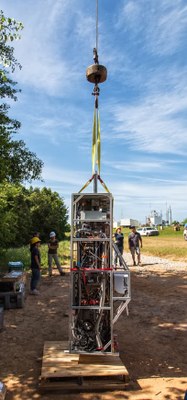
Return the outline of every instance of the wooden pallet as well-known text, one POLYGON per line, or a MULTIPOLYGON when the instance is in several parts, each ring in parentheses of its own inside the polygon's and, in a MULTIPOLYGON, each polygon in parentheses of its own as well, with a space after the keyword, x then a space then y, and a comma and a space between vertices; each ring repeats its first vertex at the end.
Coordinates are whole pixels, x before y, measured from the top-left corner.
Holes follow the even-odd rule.
POLYGON ((40 390, 59 390, 63 392, 97 391, 106 390, 123 390, 125 387, 125 382, 128 375, 128 371, 122 362, 118 354, 114 355, 106 354, 91 355, 85 354, 70 354, 68 350, 68 342, 45 342, 43 355, 41 375, 39 384, 40 390))

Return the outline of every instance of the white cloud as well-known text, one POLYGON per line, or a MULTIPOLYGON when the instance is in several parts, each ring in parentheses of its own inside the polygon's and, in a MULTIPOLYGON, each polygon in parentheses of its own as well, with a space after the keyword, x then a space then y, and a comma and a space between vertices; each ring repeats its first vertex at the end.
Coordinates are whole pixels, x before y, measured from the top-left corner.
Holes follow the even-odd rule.
MULTIPOLYGON (((128 181, 125 177, 118 179, 117 175, 108 174, 108 177, 102 177, 102 178, 113 195, 115 199, 114 204, 114 213, 115 219, 120 220, 122 212, 125 217, 135 218, 142 222, 145 222, 145 216, 149 214, 150 209, 156 209, 165 213, 166 205, 171 205, 174 219, 184 219, 186 211, 184 205, 184 193, 186 193, 186 180, 158 179, 151 178, 128 181)), ((44 183, 39 182, 35 185, 41 187, 46 186, 57 192, 64 198, 65 202, 70 209, 71 205, 71 193, 77 193, 88 180, 91 177, 86 172, 79 169, 75 170, 70 170, 66 168, 56 167, 50 166, 49 163, 43 172, 44 183)), ((84 192, 92 192, 92 181, 84 192)), ((105 191, 99 183, 98 188, 99 193, 105 191)))
MULTIPOLYGON (((99 61, 108 67, 108 80, 105 87, 101 89, 101 113, 102 151, 102 163, 105 167, 105 174, 103 178, 115 196, 115 215, 119 216, 122 208, 125 216, 141 218, 148 214, 150 204, 155 208, 163 209, 165 202, 170 202, 175 214, 186 216, 185 196, 186 190, 185 173, 186 169, 185 156, 187 145, 187 90, 186 81, 187 71, 185 59, 186 44, 187 6, 185 0, 137 0, 126 0, 118 2, 106 1, 102 3, 99 26, 99 61), (177 155, 183 155, 183 164, 177 155), (107 163, 104 159, 117 161, 107 163)), ((85 74, 86 66, 92 63, 92 50, 95 44, 95 3, 87 0, 20 0, 12 1, 2 0, 7 15, 12 15, 18 20, 22 20, 25 26, 21 40, 16 43, 16 56, 24 67, 16 77, 23 90, 15 107, 14 111, 22 123, 22 136, 46 162, 43 174, 46 185, 59 192, 69 202, 71 193, 77 191, 90 178, 92 122, 92 106, 91 87, 85 90, 86 86, 85 74), (86 167, 90 156, 90 166, 86 167), (83 162, 87 171, 83 171, 83 162)), ((92 185, 87 190, 92 191, 92 185)))
POLYGON ((150 26, 147 35, 147 39, 148 47, 152 48, 153 52, 161 55, 164 54, 172 54, 180 47, 182 39, 186 38, 187 13, 187 6, 182 4, 182 2, 175 2, 175 4, 169 4, 167 0, 166 2, 160 3, 160 10, 158 7, 158 13, 156 16, 153 27, 150 26), (151 41, 150 38, 150 32, 151 34, 151 41))
POLYGON ((182 220, 185 216, 186 210, 184 206, 184 194, 186 190, 186 182, 169 182, 146 182, 142 180, 142 181, 138 183, 133 181, 132 183, 127 182, 123 181, 110 183, 111 190, 115 195, 115 216, 119 221, 121 212, 122 212, 125 217, 135 218, 142 222, 145 222, 145 216, 148 215, 151 209, 156 209, 165 213, 166 205, 171 205, 173 213, 173 218, 182 220), (173 191, 175 186, 175 192, 173 191))
POLYGON ((185 123, 184 118, 177 117, 177 113, 182 112, 187 109, 187 98, 182 92, 180 98, 177 93, 169 94, 160 93, 156 96, 150 96, 134 105, 116 105, 113 110, 116 123, 113 128, 115 131, 115 138, 121 138, 129 142, 131 147, 136 150, 149 152, 185 154, 187 143, 186 128, 187 130, 187 123, 185 123))
POLYGON ((27 8, 21 7, 17 11, 20 20, 21 18, 24 25, 21 40, 15 43, 16 56, 23 67, 22 70, 15 73, 16 79, 18 79, 20 84, 29 85, 33 89, 45 92, 49 95, 54 95, 62 97, 70 91, 79 80, 81 73, 75 64, 71 60, 72 49, 68 48, 69 38, 69 24, 72 18, 75 18, 75 13, 74 0, 55 1, 49 0, 44 2, 41 0, 36 3, 29 1, 27 3, 27 8))
POLYGON ((163 168, 163 163, 158 160, 159 161, 125 161, 105 162, 105 165, 110 165, 110 167, 115 169, 119 171, 124 171, 137 172, 141 173, 142 172, 147 172, 151 170, 162 170, 163 168))
POLYGON ((53 103, 46 101, 45 96, 41 96, 37 103, 28 108, 29 96, 27 97, 22 105, 22 113, 17 117, 24 120, 21 131, 24 135, 24 137, 27 141, 31 136, 34 138, 45 139, 45 145, 50 147, 52 143, 57 144, 60 146, 65 143, 77 143, 77 146, 88 146, 88 142, 91 143, 92 127, 92 122, 89 118, 93 116, 84 109, 84 103, 75 104, 72 102, 71 104, 62 102, 55 99, 53 103), (24 112, 23 110, 24 105, 24 112))
POLYGON ((70 186, 76 187, 80 184, 80 188, 76 190, 80 190, 83 185, 88 179, 89 178, 86 173, 85 171, 75 170, 70 170, 62 168, 52 167, 48 165, 47 167, 44 167, 42 177, 43 175, 44 180, 53 182, 54 183, 52 184, 60 182, 63 186, 63 184, 70 186))
POLYGON ((125 32, 129 31, 132 36, 139 40, 140 33, 142 36, 142 41, 144 49, 154 54, 165 55, 173 54, 180 47, 182 42, 186 37, 187 11, 186 3, 182 0, 176 0, 174 3, 169 0, 148 0, 150 1, 142 0, 137 1, 131 0, 128 1, 124 0, 118 18, 116 26, 119 30, 124 29, 125 32))
POLYGON ((77 12, 75 28, 75 32, 79 37, 85 45, 85 41, 86 42, 86 46, 89 46, 90 48, 90 53, 95 44, 95 19, 90 15, 91 16, 87 16, 79 9, 78 8, 77 12))
MULTIPOLYGON (((122 6, 122 8, 118 17, 117 23, 117 27, 121 29, 126 29, 127 27, 127 25, 131 27, 133 27, 137 26, 137 21, 139 24, 139 20, 142 14, 141 11, 141 2, 136 2, 132 0, 128 1, 124 1, 124 3, 122 6)), ((138 28, 139 30, 139 25, 138 28)))

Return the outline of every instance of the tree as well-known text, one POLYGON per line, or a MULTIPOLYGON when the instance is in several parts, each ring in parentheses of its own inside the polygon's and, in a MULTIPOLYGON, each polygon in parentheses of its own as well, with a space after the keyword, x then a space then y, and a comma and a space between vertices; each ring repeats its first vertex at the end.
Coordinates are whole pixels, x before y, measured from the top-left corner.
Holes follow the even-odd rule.
MULTIPOLYGON (((23 140, 13 140, 13 135, 17 133, 21 125, 20 122, 15 119, 9 117, 8 113, 10 106, 5 103, 0 105, 0 183, 6 180, 10 182, 18 183, 26 180, 30 181, 34 179, 40 179, 42 170, 43 162, 37 158, 36 154, 28 150, 23 140)), ((6 18, 1 9, 0 14, 0 63, 2 66, 0 69, 0 98, 3 99, 7 98, 17 102, 17 93, 21 91, 16 88, 17 82, 14 82, 11 78, 8 69, 13 73, 16 68, 21 68, 21 66, 14 56, 14 48, 8 45, 7 43, 20 38, 19 32, 23 27, 22 23, 18 22, 11 18, 6 18)))
POLYGON ((0 247, 7 248, 12 246, 14 247, 18 247, 29 242, 31 234, 30 232, 30 228, 32 225, 32 221, 30 211, 30 205, 28 197, 29 192, 25 187, 19 184, 12 184, 5 182, 2 184, 0 184, 0 218, 1 222, 0 227, 0 247))
POLYGON ((65 233, 68 229, 68 208, 65 206, 63 198, 59 196, 58 192, 52 192, 51 189, 45 187, 42 189, 34 189, 30 188, 30 202, 32 222, 32 231, 39 231, 42 241, 46 241, 49 239, 49 235, 50 231, 55 231, 57 235, 59 240, 61 240, 65 237, 65 233))
POLYGON ((63 199, 57 192, 53 192, 49 189, 45 187, 42 189, 37 188, 33 189, 32 186, 28 189, 21 185, 4 182, 3 184, 0 184, 0 218, 1 222, 0 227, 0 248, 17 247, 28 244, 31 237, 34 231, 39 231, 41 236, 42 242, 46 242, 49 238, 50 231, 55 230, 59 240, 63 239, 69 227, 67 222, 68 218, 68 210, 64 203, 63 199))

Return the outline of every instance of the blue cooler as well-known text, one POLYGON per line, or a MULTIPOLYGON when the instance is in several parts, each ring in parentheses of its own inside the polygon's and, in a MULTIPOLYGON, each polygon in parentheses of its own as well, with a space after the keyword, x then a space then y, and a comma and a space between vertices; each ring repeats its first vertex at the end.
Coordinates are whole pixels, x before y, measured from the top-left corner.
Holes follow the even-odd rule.
POLYGON ((17 261, 15 262, 9 262, 8 264, 9 272, 14 271, 12 270, 17 271, 23 271, 24 269, 24 265, 21 261, 17 261))

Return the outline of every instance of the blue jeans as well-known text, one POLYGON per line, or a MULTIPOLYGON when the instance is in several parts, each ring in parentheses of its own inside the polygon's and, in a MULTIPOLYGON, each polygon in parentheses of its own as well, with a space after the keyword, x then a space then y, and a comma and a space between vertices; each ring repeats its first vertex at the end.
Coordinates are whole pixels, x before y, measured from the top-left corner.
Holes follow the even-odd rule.
POLYGON ((40 270, 36 268, 32 268, 31 282, 30 285, 31 291, 35 290, 40 279, 40 270))
MULTIPOLYGON (((115 265, 117 265, 118 257, 117 253, 115 253, 114 262, 115 265)), ((122 256, 123 254, 123 247, 119 246, 117 246, 119 251, 121 254, 122 256)), ((120 266, 122 265, 121 260, 119 260, 120 266)))
POLYGON ((60 262, 57 254, 52 254, 48 253, 48 270, 50 275, 52 272, 52 268, 53 258, 54 260, 56 265, 58 269, 59 273, 62 273, 62 270, 60 262))

